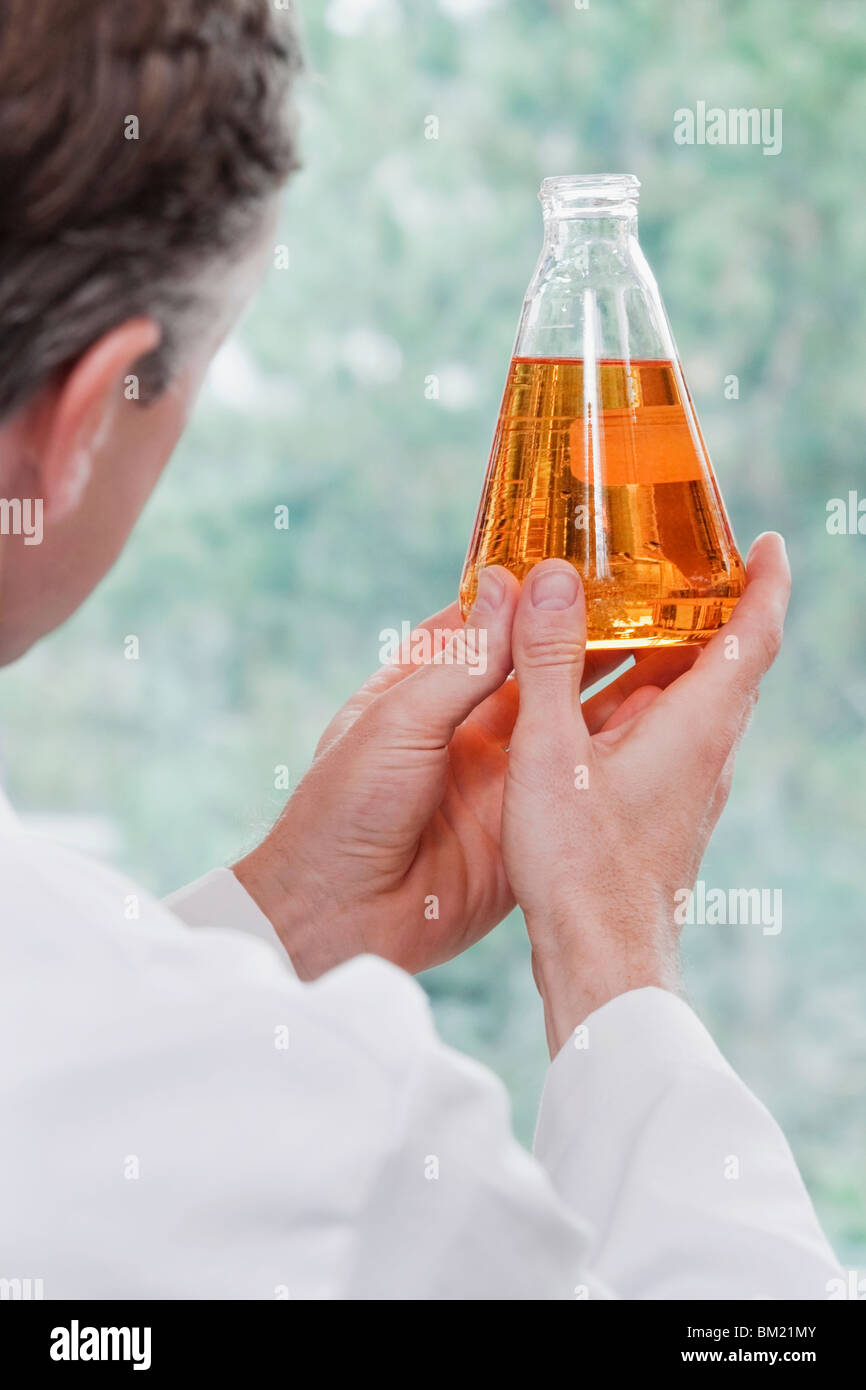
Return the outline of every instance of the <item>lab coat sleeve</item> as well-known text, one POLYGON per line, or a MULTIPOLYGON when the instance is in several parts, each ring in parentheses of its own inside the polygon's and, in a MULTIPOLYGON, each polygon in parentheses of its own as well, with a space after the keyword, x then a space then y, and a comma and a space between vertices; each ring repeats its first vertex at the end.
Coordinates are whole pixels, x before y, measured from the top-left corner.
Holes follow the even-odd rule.
POLYGON ((546 1172, 514 1138, 506 1089, 491 1072, 440 1042, 419 989, 413 1000, 392 968, 365 959, 333 973, 327 988, 333 999, 340 974, 354 994, 363 971, 367 997, 378 991, 378 1030, 399 1028, 387 1050, 401 1053, 402 1082, 389 1133, 356 1225, 353 1256, 347 1264, 343 1295, 354 1299, 449 1300, 570 1300, 613 1296, 586 1268, 587 1229, 576 1210, 557 1195, 546 1172))
MULTIPOLYGON (((733 1072, 689 1006, 666 991, 644 989, 620 996, 592 1015, 554 1060, 545 1085, 532 1162, 513 1138, 504 1088, 491 1074, 440 1043, 430 1023, 419 1031, 417 1014, 389 1047, 412 1061, 398 1131, 392 1138, 363 1220, 347 1297, 575 1299, 614 1296, 632 1298, 824 1298, 839 1269, 822 1232, 786 1141, 771 1116, 733 1072)), ((166 901, 188 925, 231 927, 268 941, 287 963, 270 923, 229 870, 214 871, 166 901)), ((372 976, 385 995, 368 1016, 394 1014, 394 1000, 416 985, 380 962, 372 976)), ((328 994, 358 973, 346 966, 326 979, 328 994)), ((358 1013, 355 993, 344 1000, 345 1016, 358 1013)))
POLYGON ((824 1299, 840 1269, 821 1230, 789 1147, 773 1118, 728 1065, 693 1012, 682 1000, 661 990, 643 989, 622 995, 592 1014, 556 1057, 548 1074, 536 1135, 535 1152, 565 1203, 591 1217, 593 1230, 586 1256, 590 1265, 621 1297, 669 1299, 824 1299))
POLYGON ((211 871, 192 883, 168 896, 164 901, 165 906, 189 926, 226 927, 241 931, 282 949, 272 924, 229 869, 220 868, 211 871))
MULTIPOLYGON (((325 975, 307 996, 336 1027, 352 1026, 362 1052, 372 1051, 398 1098, 380 1135, 381 1146, 364 1202, 352 1224, 354 1237, 342 1266, 339 1296, 352 1299, 567 1299, 610 1296, 604 1287, 584 1274, 585 1225, 556 1194, 546 1173, 514 1138, 506 1089, 493 1074, 439 1041, 423 990, 401 970, 365 956, 325 975)), ((257 936, 276 946, 284 964, 288 963, 270 923, 229 870, 215 870, 166 899, 164 905, 192 928, 231 928, 257 936)), ((339 1095, 333 1096, 335 1113, 341 1110, 339 1095)))

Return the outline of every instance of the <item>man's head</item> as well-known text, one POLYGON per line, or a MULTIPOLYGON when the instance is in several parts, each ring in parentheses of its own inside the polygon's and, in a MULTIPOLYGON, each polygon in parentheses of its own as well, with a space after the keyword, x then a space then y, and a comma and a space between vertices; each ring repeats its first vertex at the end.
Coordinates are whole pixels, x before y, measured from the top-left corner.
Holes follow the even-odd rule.
POLYGON ((286 91, 300 61, 291 19, 274 0, 92 0, 0 0, 0 664, 13 659, 73 611, 113 563, 177 441, 209 359, 238 314, 261 268, 276 191, 297 163, 286 91), (33 498, 42 502, 42 540, 34 523, 33 498), (29 535, 14 534, 29 515, 29 535))

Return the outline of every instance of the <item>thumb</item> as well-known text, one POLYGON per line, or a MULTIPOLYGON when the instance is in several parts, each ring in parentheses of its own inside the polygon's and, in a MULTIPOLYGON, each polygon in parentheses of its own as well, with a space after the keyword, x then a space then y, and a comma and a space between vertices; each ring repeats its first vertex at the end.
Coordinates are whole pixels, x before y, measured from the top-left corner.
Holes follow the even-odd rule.
POLYGON ((586 619, 583 589, 578 571, 565 560, 549 560, 535 566, 524 583, 516 612, 512 636, 512 648, 515 671, 519 685, 522 723, 546 723, 553 734, 559 721, 567 720, 569 729, 573 729, 576 718, 589 738, 581 715, 580 692, 586 646, 586 619))
POLYGON ((449 742, 455 730, 479 704, 504 683, 512 670, 511 629, 520 590, 517 580, 503 567, 491 567, 481 572, 475 605, 468 615, 465 626, 454 632, 440 651, 375 701, 371 711, 393 731, 423 741, 426 746, 443 746, 449 742))

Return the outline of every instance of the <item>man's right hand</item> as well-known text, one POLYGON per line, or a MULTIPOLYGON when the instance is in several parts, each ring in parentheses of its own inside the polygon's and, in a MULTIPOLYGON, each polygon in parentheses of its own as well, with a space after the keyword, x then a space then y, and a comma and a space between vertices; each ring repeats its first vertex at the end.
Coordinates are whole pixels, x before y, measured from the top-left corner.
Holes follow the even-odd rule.
POLYGON ((670 683, 670 665, 684 649, 650 651, 625 677, 581 707, 580 692, 586 637, 584 602, 577 572, 563 560, 536 565, 524 583, 514 622, 511 648, 520 689, 520 710, 511 739, 503 804, 502 853, 511 886, 525 914, 533 951, 533 970, 544 1004, 549 1046, 553 1055, 588 1014, 622 992, 645 986, 678 988, 676 893, 692 888, 710 835, 728 797, 735 753, 758 695, 760 681, 779 651, 790 586, 790 572, 782 537, 768 532, 754 543, 747 562, 748 586, 730 619, 686 672, 670 683))

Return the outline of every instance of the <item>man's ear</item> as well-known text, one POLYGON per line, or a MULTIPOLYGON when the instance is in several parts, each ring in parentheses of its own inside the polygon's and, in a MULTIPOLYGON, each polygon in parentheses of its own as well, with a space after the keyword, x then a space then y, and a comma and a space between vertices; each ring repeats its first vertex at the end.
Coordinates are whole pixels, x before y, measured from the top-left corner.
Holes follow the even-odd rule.
POLYGON ((84 494, 92 472, 94 457, 119 405, 123 401, 125 380, 140 359, 158 346, 161 336, 160 327, 151 319, 144 317, 128 321, 107 333, 80 358, 58 384, 51 387, 46 396, 34 403, 35 463, 46 517, 57 522, 77 508, 84 494))

